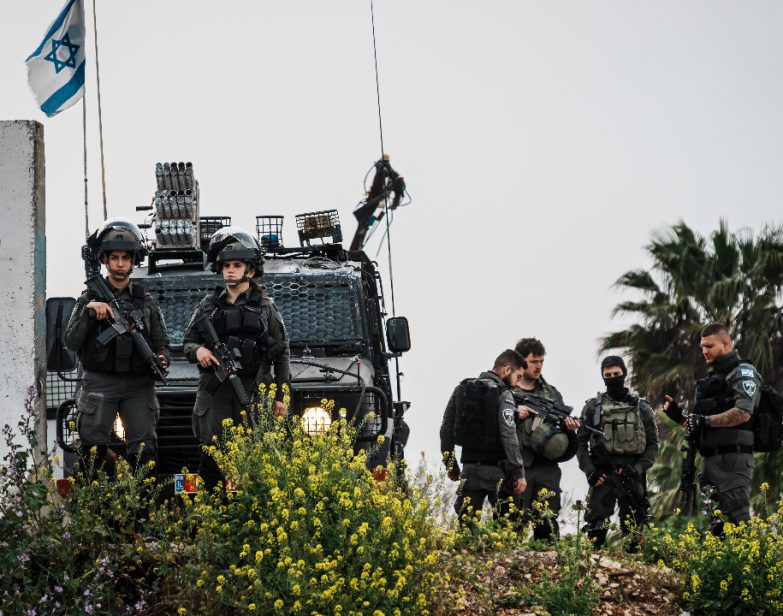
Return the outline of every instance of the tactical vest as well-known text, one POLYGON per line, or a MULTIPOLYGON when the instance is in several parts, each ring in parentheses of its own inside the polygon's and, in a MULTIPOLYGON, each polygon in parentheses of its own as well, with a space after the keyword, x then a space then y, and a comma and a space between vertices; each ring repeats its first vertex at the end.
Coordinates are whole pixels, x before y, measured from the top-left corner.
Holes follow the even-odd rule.
POLYGON ((253 287, 246 302, 238 305, 220 301, 220 295, 223 291, 223 287, 218 287, 215 291, 212 302, 215 307, 210 316, 212 322, 218 336, 239 359, 241 365, 240 376, 255 376, 262 365, 269 342, 269 336, 265 335, 265 328, 261 317, 264 298, 260 291, 253 287))
MULTIPOLYGON (((710 416, 720 414, 734 407, 736 400, 735 393, 726 380, 729 373, 740 365, 753 369, 751 365, 738 357, 715 368, 706 376, 696 382, 697 390, 693 413, 710 416)), ((753 430, 753 421, 749 421, 731 428, 738 430, 753 430)))
POLYGON ((498 420, 499 399, 505 389, 492 381, 484 379, 464 379, 457 388, 455 406, 454 443, 463 447, 462 456, 463 461, 499 461, 506 458, 501 444, 498 420))
MULTIPOLYGON (((108 344, 104 346, 98 345, 97 336, 110 327, 112 322, 110 318, 98 321, 98 328, 94 335, 89 336, 79 354, 80 360, 84 368, 92 372, 120 374, 151 374, 149 363, 145 362, 136 348, 129 333, 122 334, 116 337, 108 344)), ((124 298, 118 300, 126 311, 137 311, 144 316, 144 329, 141 333, 150 347, 153 348, 149 330, 149 324, 145 310, 145 289, 139 284, 134 282, 130 288, 131 302, 124 298)))
MULTIPOLYGON (((641 399, 633 395, 622 401, 616 401, 604 395, 599 393, 594 408, 592 426, 604 432, 605 437, 601 437, 607 451, 611 455, 640 455, 644 453, 647 444, 646 439, 646 432, 640 407, 641 399)), ((590 438, 594 440, 596 436, 591 434, 590 438)))

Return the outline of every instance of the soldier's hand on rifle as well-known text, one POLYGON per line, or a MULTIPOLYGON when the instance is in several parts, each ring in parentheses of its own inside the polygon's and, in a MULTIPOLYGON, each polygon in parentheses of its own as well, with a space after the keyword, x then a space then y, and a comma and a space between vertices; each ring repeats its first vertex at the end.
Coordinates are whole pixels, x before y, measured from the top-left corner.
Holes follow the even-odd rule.
POLYGON ((275 418, 281 418, 286 416, 287 412, 287 407, 283 402, 279 401, 274 401, 274 414, 275 418))
POLYGON ((597 470, 592 470, 587 476, 587 481, 590 486, 594 487, 602 485, 605 481, 605 474, 597 470))
POLYGON ((87 304, 85 308, 94 312, 97 320, 102 320, 106 318, 107 314, 113 318, 114 320, 115 316, 112 309, 110 305, 104 302, 91 301, 87 304))
POLYGON ((580 422, 576 419, 572 417, 566 417, 563 421, 564 427, 568 430, 573 431, 577 430, 580 426, 580 422))
POLYGON ((525 491, 527 483, 525 478, 517 479, 512 490, 513 494, 517 495, 522 493, 525 491))
POLYGON ((525 420, 531 415, 537 415, 536 411, 525 405, 519 405, 517 411, 517 415, 520 420, 525 420))
POLYGON ((687 416, 686 422, 687 430, 689 434, 695 433, 708 426, 709 426, 709 421, 706 416, 693 413, 687 416))
POLYGON ((198 364, 203 368, 207 368, 211 365, 219 365, 219 361, 214 355, 208 348, 204 346, 199 346, 196 352, 196 356, 198 364))
POLYGON ((158 357, 164 369, 168 369, 169 365, 169 361, 167 357, 166 356, 161 354, 162 355, 158 355, 158 357))
POLYGON ((617 471, 618 474, 627 477, 632 478, 638 475, 636 469, 631 465, 622 465, 617 471))

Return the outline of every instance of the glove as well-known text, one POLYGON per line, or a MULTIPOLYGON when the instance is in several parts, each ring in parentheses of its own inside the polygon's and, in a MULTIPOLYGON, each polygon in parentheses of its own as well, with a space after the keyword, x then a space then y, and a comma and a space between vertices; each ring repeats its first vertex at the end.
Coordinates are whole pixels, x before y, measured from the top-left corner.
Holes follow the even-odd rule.
POLYGON ((625 465, 621 466, 619 470, 621 470, 623 476, 631 478, 635 477, 639 474, 634 466, 629 464, 630 465, 625 465))
POLYGON ((599 470, 592 470, 587 476, 587 481, 590 486, 594 487, 600 478, 601 478, 602 474, 599 470))
POLYGON ((709 421, 707 417, 703 415, 695 414, 690 414, 687 418, 687 429, 689 434, 693 434, 698 432, 705 427, 709 426, 709 421))
POLYGON ((682 423, 684 419, 683 412, 683 407, 679 404, 673 399, 666 405, 664 412, 668 418, 678 424, 682 423))

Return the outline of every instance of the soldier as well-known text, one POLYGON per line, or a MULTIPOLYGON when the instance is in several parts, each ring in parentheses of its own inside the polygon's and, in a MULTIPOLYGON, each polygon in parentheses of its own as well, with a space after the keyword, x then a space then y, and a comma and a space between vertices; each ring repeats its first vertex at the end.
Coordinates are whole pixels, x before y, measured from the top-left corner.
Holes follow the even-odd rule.
MULTIPOLYGON (((156 427, 159 411, 150 364, 144 360, 128 332, 119 335, 105 345, 99 343, 98 336, 111 327, 116 315, 109 304, 95 300, 88 288, 78 299, 67 326, 65 340, 67 346, 77 352, 83 369, 81 387, 77 400, 77 427, 83 448, 97 447, 97 460, 104 460, 118 413, 124 428, 127 451, 131 465, 156 459, 156 427)), ((108 220, 88 238, 88 246, 92 253, 106 268, 109 287, 126 313, 137 311, 142 315, 144 328, 141 333, 148 345, 166 368, 169 361, 169 340, 160 308, 149 292, 130 278, 134 265, 138 265, 147 251, 144 239, 137 225, 127 219, 114 218, 108 220)))
MULTIPOLYGON (((198 326, 202 316, 208 316, 218 336, 238 358, 241 368, 238 374, 246 392, 252 396, 260 382, 272 382, 270 371, 274 366, 274 381, 277 386, 274 406, 277 417, 286 412, 283 402, 283 385, 288 383, 290 374, 288 337, 282 317, 274 302, 254 279, 263 276, 263 256, 258 240, 244 230, 234 227, 225 227, 214 234, 210 241, 207 257, 214 271, 222 276, 225 286, 218 286, 214 292, 202 300, 194 312, 183 340, 183 352, 190 361, 198 364, 201 373, 193 417, 193 427, 196 438, 205 446, 223 435, 223 420, 229 418, 239 424, 244 409, 228 380, 220 384, 210 366, 218 365, 219 361, 207 346, 205 336, 198 326)), ((202 451, 199 473, 209 491, 224 480, 213 458, 202 451)))
MULTIPOLYGON (((561 473, 559 462, 572 457, 576 449, 576 430, 580 423, 574 418, 568 417, 563 422, 564 430, 552 431, 551 427, 535 419, 535 411, 523 404, 518 411, 517 431, 525 467, 527 486, 521 497, 521 507, 525 512, 525 517, 533 521, 533 539, 550 541, 559 536, 559 524, 557 518, 561 508, 561 473), (538 502, 546 504, 551 514, 544 516, 538 515, 536 506, 538 502), (541 494, 543 490, 547 490, 547 497, 541 494)), ((516 351, 525 358, 527 366, 522 375, 520 383, 513 392, 516 399, 532 394, 562 405, 563 399, 559 391, 542 377, 542 372, 546 351, 541 341, 535 338, 523 338, 515 346, 516 351)))
POLYGON ((477 379, 465 379, 454 391, 445 410, 440 431, 441 448, 451 481, 462 481, 455 504, 455 509, 460 518, 471 509, 479 516, 486 497, 494 508, 495 519, 509 512, 510 493, 519 494, 525 489, 524 468, 514 427, 516 407, 509 389, 517 384, 524 366, 524 359, 515 351, 508 349, 499 355, 490 371, 482 372, 477 379), (455 458, 454 444, 461 445, 462 472, 455 458), (499 499, 505 493, 509 497, 499 499))
MULTIPOLYGON (((620 356, 607 356, 601 363, 601 373, 607 390, 587 401, 581 415, 582 426, 577 433, 579 466, 586 476, 590 488, 584 529, 598 550, 605 543, 608 530, 608 522, 618 502, 622 534, 627 535, 647 520, 649 505, 646 495, 646 472, 655 462, 659 445, 655 414, 647 401, 631 393, 625 385, 628 369, 620 356), (603 432, 603 436, 586 430, 584 426, 592 427, 603 432)), ((631 552, 638 550, 637 535, 626 547, 631 552)))
MULTIPOLYGON (((733 523, 750 520, 749 498, 754 464, 753 450, 754 434, 751 420, 758 405, 761 391, 761 376, 750 363, 741 359, 734 347, 727 327, 719 323, 712 323, 701 331, 701 349, 710 370, 707 376, 697 382, 696 400, 692 412, 684 418, 681 407, 668 395, 663 409, 673 421, 683 422, 703 458, 702 483, 713 486, 721 511, 733 523)), ((721 535, 722 525, 717 521, 712 532, 721 535)))

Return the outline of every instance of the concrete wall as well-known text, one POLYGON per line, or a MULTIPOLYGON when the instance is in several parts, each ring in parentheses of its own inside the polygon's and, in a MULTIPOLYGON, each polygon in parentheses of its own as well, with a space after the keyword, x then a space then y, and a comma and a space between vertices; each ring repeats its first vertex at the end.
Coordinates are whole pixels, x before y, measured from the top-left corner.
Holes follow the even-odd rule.
MULTIPOLYGON (((46 444, 45 397, 45 292, 46 276, 44 144, 42 124, 32 121, 1 121, 0 126, 0 286, 0 348, 3 358, 0 374, 0 427, 8 423, 15 430, 19 420, 25 412, 25 402, 29 399, 28 390, 33 386, 37 396, 33 402, 39 443, 46 444)), ((7 451, 6 443, 0 438, 0 465, 7 451)))

